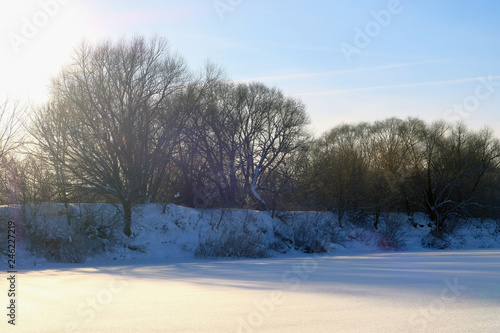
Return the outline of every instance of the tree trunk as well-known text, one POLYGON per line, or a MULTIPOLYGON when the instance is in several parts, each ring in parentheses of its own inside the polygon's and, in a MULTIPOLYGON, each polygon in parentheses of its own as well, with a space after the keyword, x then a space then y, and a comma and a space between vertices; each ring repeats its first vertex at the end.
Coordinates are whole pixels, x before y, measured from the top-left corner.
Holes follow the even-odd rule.
POLYGON ((132 233, 131 233, 132 213, 132 205, 130 201, 131 200, 126 199, 122 201, 123 210, 124 214, 124 225, 125 223, 124 230, 124 234, 130 237, 132 233))
POLYGON ((268 209, 266 202, 263 200, 257 192, 257 187, 258 189, 257 182, 260 175, 260 169, 262 162, 263 158, 261 158, 261 160, 257 166, 256 166, 252 181, 250 185, 250 192, 259 203, 259 210, 263 211, 267 211, 268 209))
POLYGON ((66 200, 66 196, 64 196, 64 201, 65 213, 68 225, 70 226, 71 224, 71 214, 69 209, 69 205, 67 201, 66 200))
POLYGON ((374 229, 378 229, 379 219, 380 221, 381 210, 382 209, 378 208, 376 210, 374 226, 374 229))
POLYGON ((343 228, 342 221, 344 214, 344 210, 340 208, 338 210, 338 219, 339 227, 342 228, 343 228))

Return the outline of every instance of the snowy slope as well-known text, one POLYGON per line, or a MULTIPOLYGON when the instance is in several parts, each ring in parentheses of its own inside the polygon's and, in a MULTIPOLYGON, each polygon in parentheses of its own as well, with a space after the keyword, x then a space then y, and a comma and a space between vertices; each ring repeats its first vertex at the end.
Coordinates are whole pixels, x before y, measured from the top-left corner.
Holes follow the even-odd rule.
MULTIPOLYGON (((18 256, 26 256, 19 264, 29 267, 39 266, 48 261, 75 262, 92 262, 108 259, 112 260, 135 259, 139 260, 177 258, 182 259, 219 257, 274 257, 289 253, 317 252, 336 253, 343 251, 363 250, 372 252, 402 250, 407 251, 422 251, 424 242, 430 231, 429 222, 424 214, 415 214, 411 223, 404 214, 392 214, 381 221, 379 229, 375 230, 370 222, 360 222, 349 218, 344 221, 342 229, 338 225, 337 216, 330 212, 280 212, 272 219, 270 213, 239 209, 196 209, 173 205, 152 204, 137 206, 133 214, 132 237, 127 237, 122 233, 123 225, 122 219, 114 205, 71 205, 72 225, 68 225, 63 206, 56 204, 45 204, 22 213, 20 207, 0 208, 4 223, 11 217, 18 221, 22 219, 23 214, 31 216, 31 225, 19 241, 18 256), (43 239, 35 241, 33 235, 43 239)), ((446 239, 447 249, 469 249, 500 248, 500 223, 496 221, 482 221, 476 220, 457 227, 455 233, 446 239)), ((2 255, 2 262, 6 263, 6 256, 2 255)))

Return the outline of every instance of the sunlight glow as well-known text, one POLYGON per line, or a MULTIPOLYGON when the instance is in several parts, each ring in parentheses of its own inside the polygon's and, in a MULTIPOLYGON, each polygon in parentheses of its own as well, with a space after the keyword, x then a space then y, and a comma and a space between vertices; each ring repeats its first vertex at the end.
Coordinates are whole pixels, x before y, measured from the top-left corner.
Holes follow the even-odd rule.
POLYGON ((51 78, 59 72, 64 64, 70 60, 72 49, 80 42, 86 31, 83 8, 76 2, 64 0, 46 0, 34 1, 30 0, 21 2, 5 2, 0 5, 0 19, 2 39, 0 57, 0 70, 2 74, 0 85, 1 99, 5 95, 33 102, 40 102, 47 98, 47 87, 51 78))

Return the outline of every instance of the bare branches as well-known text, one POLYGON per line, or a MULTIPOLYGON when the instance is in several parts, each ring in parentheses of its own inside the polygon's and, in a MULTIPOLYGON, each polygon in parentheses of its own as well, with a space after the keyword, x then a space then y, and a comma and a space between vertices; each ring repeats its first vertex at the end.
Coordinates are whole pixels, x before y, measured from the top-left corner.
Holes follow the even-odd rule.
POLYGON ((358 209, 372 211, 379 217, 381 211, 388 211, 405 208, 410 214, 416 211, 426 212, 435 223, 436 230, 443 232, 447 220, 453 216, 468 216, 480 207, 485 207, 483 193, 495 188, 484 180, 499 172, 498 168, 500 161, 500 143, 488 130, 473 132, 460 123, 453 125, 442 122, 426 124, 416 119, 403 120, 393 118, 373 124, 343 125, 335 128, 316 142, 312 162, 315 166, 311 180, 317 187, 316 192, 322 205, 327 208, 332 207, 339 211, 339 217, 346 211, 358 209))
POLYGON ((261 84, 237 85, 220 80, 213 81, 198 102, 195 114, 186 128, 186 144, 183 155, 194 153, 194 161, 205 161, 200 165, 191 165, 186 169, 200 168, 199 178, 193 182, 199 184, 204 183, 202 198, 206 197, 205 193, 217 193, 219 204, 226 206, 252 206, 251 201, 259 208, 267 209, 266 199, 261 195, 262 191, 272 192, 271 188, 280 188, 277 184, 272 187, 268 180, 293 152, 306 142, 307 136, 303 127, 307 124, 307 117, 303 105, 299 102, 284 96, 280 91, 261 84))
POLYGON ((21 120, 25 115, 26 107, 21 106, 20 102, 11 100, 7 98, 2 102, 0 102, 0 159, 7 155, 10 152, 16 149, 23 143, 22 139, 22 135, 20 131, 21 127, 21 120))
POLYGON ((88 188, 105 197, 122 203, 125 213, 125 233, 130 236, 131 205, 155 200, 176 141, 190 111, 178 108, 176 100, 186 88, 188 75, 183 60, 171 54, 165 39, 155 37, 147 40, 139 36, 129 40, 123 39, 116 43, 106 42, 96 45, 83 44, 75 55, 73 65, 68 67, 53 81, 51 102, 46 108, 40 109, 37 123, 40 146, 46 148, 57 174, 65 176, 67 172, 88 188))

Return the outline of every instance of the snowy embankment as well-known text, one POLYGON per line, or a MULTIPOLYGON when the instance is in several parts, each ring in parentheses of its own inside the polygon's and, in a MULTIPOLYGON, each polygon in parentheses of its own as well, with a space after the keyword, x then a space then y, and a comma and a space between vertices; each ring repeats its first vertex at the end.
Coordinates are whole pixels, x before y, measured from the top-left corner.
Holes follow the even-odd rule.
MULTIPOLYGON (((419 251, 432 245, 449 249, 477 249, 500 248, 500 222, 491 220, 470 220, 463 223, 455 222, 454 232, 443 240, 435 241, 429 237, 430 223, 424 214, 416 214, 410 220, 405 214, 394 214, 382 216, 378 229, 373 229, 373 222, 370 216, 344 218, 343 226, 339 227, 337 214, 329 212, 278 212, 273 219, 270 213, 239 209, 196 209, 173 205, 152 204, 137 206, 133 214, 132 237, 124 236, 122 218, 114 205, 90 204, 70 205, 67 212, 62 204, 44 204, 24 208, 0 207, 1 224, 11 219, 16 221, 20 236, 18 249, 21 265, 27 268, 39 266, 46 262, 93 262, 99 260, 197 258, 257 258, 274 257, 287 253, 333 253, 341 251, 363 250, 372 252, 401 250, 410 251, 419 251)), ((1 237, 5 240, 3 233, 7 228, 2 227, 1 237)), ((7 262, 4 254, 2 261, 7 262)))

